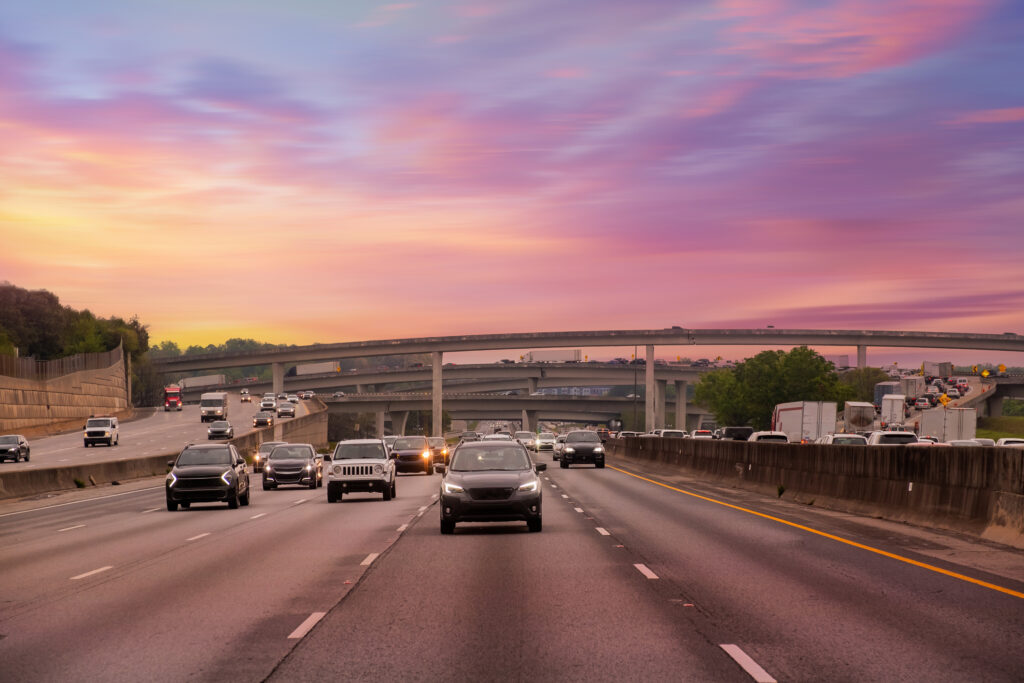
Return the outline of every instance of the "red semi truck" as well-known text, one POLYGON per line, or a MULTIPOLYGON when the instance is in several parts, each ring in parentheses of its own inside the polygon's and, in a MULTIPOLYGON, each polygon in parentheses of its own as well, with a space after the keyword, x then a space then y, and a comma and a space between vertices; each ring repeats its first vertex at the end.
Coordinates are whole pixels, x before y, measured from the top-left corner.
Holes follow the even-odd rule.
POLYGON ((179 386, 175 385, 168 385, 163 389, 164 403, 165 412, 174 409, 181 412, 182 406, 181 390, 179 386))

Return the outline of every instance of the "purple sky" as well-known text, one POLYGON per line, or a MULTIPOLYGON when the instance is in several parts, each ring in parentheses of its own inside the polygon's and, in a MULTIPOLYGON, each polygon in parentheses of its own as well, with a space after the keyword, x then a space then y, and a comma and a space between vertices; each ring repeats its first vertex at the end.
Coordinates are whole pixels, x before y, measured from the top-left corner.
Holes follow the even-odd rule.
POLYGON ((67 304, 103 315, 139 315, 157 340, 207 344, 238 336, 288 344, 428 335, 574 329, 756 326, 1024 332, 1024 3, 1008 0, 826 0, 411 2, 154 2, 53 0, 0 5, 0 280, 53 291, 67 304))

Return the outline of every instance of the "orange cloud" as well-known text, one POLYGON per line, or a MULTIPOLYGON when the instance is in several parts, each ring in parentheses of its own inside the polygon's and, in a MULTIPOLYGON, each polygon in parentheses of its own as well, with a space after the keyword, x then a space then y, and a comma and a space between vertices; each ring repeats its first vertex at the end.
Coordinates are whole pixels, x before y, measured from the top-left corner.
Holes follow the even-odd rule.
POLYGON ((952 125, 971 124, 1000 123, 1007 123, 1024 121, 1024 107, 1016 107, 1014 108, 1008 108, 980 110, 965 113, 947 122, 952 125))

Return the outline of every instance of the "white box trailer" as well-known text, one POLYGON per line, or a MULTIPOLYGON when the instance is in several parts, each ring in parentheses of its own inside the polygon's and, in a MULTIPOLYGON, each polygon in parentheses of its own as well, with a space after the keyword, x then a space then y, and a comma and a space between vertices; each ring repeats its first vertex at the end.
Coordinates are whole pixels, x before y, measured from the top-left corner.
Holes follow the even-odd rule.
POLYGON ((211 386, 217 386, 226 384, 226 379, 224 374, 213 374, 209 375, 190 377, 185 377, 178 382, 178 386, 184 389, 193 389, 198 387, 211 386))
POLYGON ((523 362, 580 362, 582 359, 582 351, 579 349, 542 349, 544 350, 528 351, 523 358, 523 362))
POLYGON ((340 373, 341 369, 338 361, 324 361, 322 362, 300 364, 296 366, 295 371, 296 376, 300 376, 317 374, 336 373, 340 373))
POLYGON ((900 393, 911 399, 916 399, 920 397, 925 393, 926 388, 925 377, 918 375, 902 377, 899 381, 900 385, 900 393))
POLYGON ((810 443, 820 437, 834 432, 836 426, 837 406, 836 402, 822 401, 800 401, 780 404, 775 406, 772 419, 772 430, 785 432, 790 442, 801 443, 810 443))
POLYGON ((866 402, 854 402, 846 401, 844 407, 844 427, 846 432, 855 432, 872 431, 874 428, 875 416, 875 409, 873 404, 866 402))
POLYGON ((889 394, 882 397, 880 419, 883 428, 903 424, 906 416, 906 397, 901 394, 889 394))
POLYGON ((968 440, 976 437, 977 413, 976 408, 946 408, 938 407, 922 412, 919 431, 920 436, 930 436, 944 442, 963 439, 968 440))

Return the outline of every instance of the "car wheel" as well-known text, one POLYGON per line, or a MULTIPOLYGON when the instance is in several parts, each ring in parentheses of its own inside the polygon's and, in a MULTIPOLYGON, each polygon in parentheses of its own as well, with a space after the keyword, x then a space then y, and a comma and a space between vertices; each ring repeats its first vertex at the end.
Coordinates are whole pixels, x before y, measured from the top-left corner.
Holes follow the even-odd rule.
POLYGON ((315 474, 314 474, 312 479, 308 487, 308 488, 312 489, 316 489, 317 487, 317 482, 315 474))
POLYGON ((453 534, 455 529, 455 521, 442 519, 440 523, 440 530, 442 534, 453 534))
POLYGON ((178 508, 178 504, 168 498, 166 502, 168 511, 176 511, 178 508))
POLYGON ((383 490, 383 500, 387 501, 391 500, 391 485, 386 485, 383 490))
POLYGON ((562 459, 561 461, 560 459, 560 467, 563 468, 568 468, 569 464, 566 460, 562 459))
POLYGON ((429 476, 433 475, 434 472, 432 463, 428 463, 428 464, 425 469, 425 473, 428 477, 429 476))
POLYGON ((318 488, 322 488, 323 486, 323 482, 322 478, 318 478, 317 482, 317 486, 318 488))
POLYGON ((604 468, 605 466, 605 462, 603 459, 599 461, 597 461, 595 463, 596 468, 604 468))
POLYGON ((271 490, 272 487, 267 483, 265 481, 262 485, 263 490, 266 491, 271 490))
POLYGON ((334 503, 338 501, 338 497, 335 491, 334 487, 328 486, 327 495, 327 503, 334 503))
POLYGON ((83 441, 84 447, 88 448, 90 445, 88 441, 83 441))
POLYGON ((190 509, 191 502, 184 502, 180 504, 182 509, 186 510, 190 509))
POLYGON ((391 498, 393 499, 397 497, 397 493, 396 480, 393 480, 391 484, 391 498))
POLYGON ((248 487, 245 493, 239 497, 240 504, 243 506, 248 506, 250 503, 250 491, 248 487))
POLYGON ((538 532, 542 531, 542 519, 539 517, 535 519, 528 520, 528 528, 530 532, 538 532))
POLYGON ((229 509, 237 509, 239 506, 239 497, 237 489, 234 489, 229 496, 228 501, 227 500, 229 509))
POLYGON ((27 451, 25 455, 25 460, 27 463, 30 459, 30 451, 27 451))

